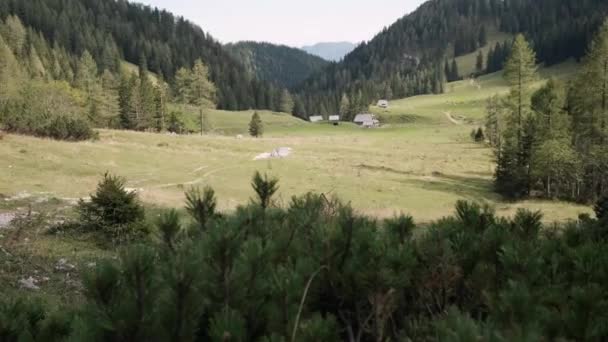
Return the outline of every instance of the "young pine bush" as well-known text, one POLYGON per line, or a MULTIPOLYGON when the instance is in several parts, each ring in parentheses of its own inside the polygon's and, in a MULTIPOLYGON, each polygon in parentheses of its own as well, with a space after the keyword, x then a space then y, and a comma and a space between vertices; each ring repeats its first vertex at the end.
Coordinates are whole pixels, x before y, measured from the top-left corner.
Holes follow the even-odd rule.
POLYGON ((252 186, 257 196, 258 203, 264 210, 270 206, 273 195, 278 191, 278 178, 270 178, 266 175, 262 176, 257 170, 252 180, 252 186))
POLYGON ((249 124, 249 132, 252 137, 259 137, 263 136, 264 128, 261 118, 257 112, 254 112, 254 113, 249 124))
POLYGON ((147 234, 147 230, 143 222, 144 218, 144 207, 140 204, 137 193, 125 190, 125 179, 105 173, 102 181, 98 185, 95 194, 92 194, 89 203, 81 199, 77 208, 82 226, 88 230, 99 231, 114 239, 120 239, 129 240, 147 234))
POLYGON ((595 206, 594 209, 597 219, 601 221, 607 221, 608 219, 608 195, 607 195, 598 200, 598 201, 595 206))
POLYGON ((208 227, 209 223, 216 215, 217 200, 213 189, 209 187, 205 187, 202 194, 198 188, 193 188, 186 193, 186 203, 187 201, 186 210, 192 216, 196 223, 196 224, 201 231, 205 231, 208 227))

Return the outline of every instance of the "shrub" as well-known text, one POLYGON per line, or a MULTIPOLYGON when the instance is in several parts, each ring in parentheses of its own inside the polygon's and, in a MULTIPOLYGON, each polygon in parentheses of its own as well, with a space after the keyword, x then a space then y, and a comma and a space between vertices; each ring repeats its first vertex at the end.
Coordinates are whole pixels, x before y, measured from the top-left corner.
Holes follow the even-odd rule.
POLYGON ((259 205, 264 209, 268 208, 270 206, 272 197, 278 190, 278 179, 274 178, 270 178, 265 174, 263 178, 260 173, 256 171, 253 178, 252 183, 253 188, 256 193, 259 205))
POLYGON ((143 223, 144 215, 144 210, 138 199, 137 193, 125 190, 125 179, 110 175, 107 172, 97 187, 96 193, 91 195, 90 203, 80 200, 77 208, 82 225, 89 230, 100 231, 114 238, 127 239, 142 235, 146 233, 146 228, 143 223))
POLYGON ((263 123, 261 119, 261 118, 257 112, 254 112, 254 113, 249 124, 249 132, 252 137, 261 137, 263 134, 264 130, 263 123))
POLYGON ((70 91, 68 86, 61 82, 41 83, 33 82, 28 84, 17 96, 6 101, 1 108, 0 123, 8 132, 45 137, 61 140, 80 141, 95 138, 96 134, 91 128, 82 109, 70 91))
POLYGON ((193 188, 186 193, 186 203, 187 201, 186 209, 196 222, 199 228, 203 231, 207 229, 209 221, 215 216, 215 214, 217 203, 214 190, 209 187, 205 187, 202 194, 198 188, 193 188))
POLYGON ((185 125, 182 120, 182 118, 181 120, 182 114, 177 112, 171 112, 169 116, 168 124, 167 126, 167 130, 172 133, 179 134, 183 134, 185 131, 185 125))
POLYGON ((596 214, 597 219, 599 220, 603 220, 608 219, 608 195, 607 195, 598 200, 598 201, 594 207, 594 210, 596 214))

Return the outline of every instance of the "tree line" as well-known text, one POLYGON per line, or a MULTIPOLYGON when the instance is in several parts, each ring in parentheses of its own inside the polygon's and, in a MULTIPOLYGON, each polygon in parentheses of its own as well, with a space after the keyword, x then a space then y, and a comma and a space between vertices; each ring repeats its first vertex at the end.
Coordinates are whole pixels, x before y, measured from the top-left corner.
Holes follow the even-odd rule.
MULTIPOLYGON (((579 58, 583 55, 593 32, 597 30, 608 11, 608 4, 601 0, 586 0, 582 1, 556 0, 529 1, 524 0, 441 0, 427 2, 414 12, 400 19, 368 42, 364 42, 341 62, 332 64, 322 72, 314 75, 299 87, 298 101, 302 103, 296 114, 300 116, 318 114, 324 111, 335 113, 339 110, 342 96, 350 98, 359 97, 368 105, 388 95, 400 98, 421 94, 441 93, 443 81, 458 79, 452 71, 445 73, 445 59, 475 51, 478 47, 487 45, 489 28, 496 28, 503 32, 524 33, 533 43, 539 57, 538 61, 553 64, 572 57, 579 58)), ((488 73, 500 70, 507 54, 503 43, 493 48, 486 61, 488 73)))
POLYGON ((13 0, 2 0, 0 4, 0 19, 5 20, 11 15, 19 17, 26 27, 30 27, 40 33, 50 45, 60 47, 73 56, 80 56, 86 51, 91 55, 101 73, 105 71, 119 73, 121 59, 137 65, 144 59, 148 70, 160 76, 172 86, 178 71, 182 68, 192 68, 196 60, 200 60, 208 67, 210 79, 217 87, 217 108, 229 110, 244 110, 253 108, 277 110, 278 106, 273 102, 273 98, 279 98, 282 92, 282 88, 258 79, 247 73, 242 63, 231 56, 220 43, 199 27, 181 17, 177 17, 166 11, 122 0, 33 0, 29 1, 13 0))
MULTIPOLYGON (((10 16, 0 22, 0 90, 0 128, 10 132, 48 137, 63 140, 82 140, 96 137, 93 127, 146 131, 184 133, 201 131, 206 133, 212 130, 208 117, 208 111, 218 106, 220 90, 211 79, 209 67, 199 59, 195 61, 193 67, 178 68, 172 86, 160 76, 149 72, 147 61, 143 56, 136 67, 123 64, 115 71, 100 68, 92 54, 87 50, 77 57, 61 47, 46 40, 42 34, 23 24, 19 17, 10 16), (196 106, 200 111, 200 129, 186 127, 184 114, 176 111, 169 111, 169 103, 178 103, 196 106)), ((294 105, 290 92, 285 89, 275 94, 259 93, 259 103, 270 103, 275 111, 291 112, 294 105)))
POLYGON ((589 46, 588 53, 583 59, 581 70, 572 82, 567 83, 551 80, 535 91, 534 85, 537 81, 536 53, 522 35, 516 37, 510 56, 505 65, 505 77, 511 85, 510 95, 505 99, 491 98, 488 103, 486 134, 495 148, 497 161, 496 176, 496 188, 501 194, 513 198, 536 196, 565 199, 584 202, 592 202, 608 193, 608 149, 606 145, 608 116, 608 45, 608 21, 605 22, 589 46))
POLYGON ((245 66, 248 72, 259 79, 271 82, 277 86, 288 89, 292 89, 297 86, 314 73, 319 71, 330 63, 321 58, 310 54, 302 50, 282 45, 278 45, 267 43, 247 41, 225 45, 226 50, 245 66))
POLYGON ((319 193, 293 197, 284 208, 274 202, 279 186, 278 179, 256 173, 252 179, 253 199, 230 214, 217 212, 218 200, 212 188, 192 189, 186 193, 185 217, 175 210, 167 210, 149 222, 137 194, 124 190, 124 180, 107 174, 87 202, 79 202, 76 219, 53 228, 51 233, 85 234, 107 240, 106 248, 119 248, 118 258, 104 259, 81 271, 83 303, 64 303, 59 310, 29 296, 0 297, 0 334, 4 341, 344 341, 350 342, 400 340, 431 341, 525 341, 554 340, 602 341, 608 338, 608 319, 605 308, 608 298, 608 197, 596 204, 596 219, 585 214, 568 224, 546 227, 539 212, 520 210, 511 218, 498 217, 492 208, 464 201, 458 202, 452 215, 419 228, 412 217, 403 214, 382 221, 358 214, 348 205, 319 193))

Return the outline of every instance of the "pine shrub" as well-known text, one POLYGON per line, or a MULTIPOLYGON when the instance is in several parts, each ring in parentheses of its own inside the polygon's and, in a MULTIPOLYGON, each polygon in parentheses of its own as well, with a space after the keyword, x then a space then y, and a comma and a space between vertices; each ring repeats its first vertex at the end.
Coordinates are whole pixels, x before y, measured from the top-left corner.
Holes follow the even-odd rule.
POLYGON ((253 177, 252 182, 252 186, 257 196, 257 203, 264 209, 268 208, 271 204, 272 197, 279 190, 278 183, 278 178, 270 178, 266 175, 262 176, 257 170, 253 177))
POLYGON ((264 130, 263 122, 262 121, 260 116, 256 110, 252 116, 251 120, 249 124, 249 132, 252 137, 259 137, 263 136, 264 130))
POLYGON ((131 240, 147 234, 147 228, 144 222, 144 209, 139 200, 136 192, 125 189, 125 179, 105 173, 102 180, 98 185, 96 192, 90 196, 90 201, 80 200, 77 208, 82 226, 87 230, 103 232, 109 237, 123 241, 131 240))

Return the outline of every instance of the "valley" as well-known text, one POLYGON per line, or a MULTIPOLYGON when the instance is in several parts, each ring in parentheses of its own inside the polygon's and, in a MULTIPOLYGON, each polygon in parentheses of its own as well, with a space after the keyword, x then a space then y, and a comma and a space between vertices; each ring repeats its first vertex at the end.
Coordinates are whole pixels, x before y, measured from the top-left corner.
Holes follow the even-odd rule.
POLYGON ((121 342, 215 342, 604 341, 608 340, 608 97, 608 2, 601 0, 416 0, 417 9, 406 15, 403 2, 325 2, 245 1, 145 0, 0 0, 0 342, 116 341, 121 342), (296 49, 307 42, 357 41, 362 43, 323 43, 296 49))
MULTIPOLYGON (((392 101, 388 110, 371 108, 383 121, 383 127, 375 129, 363 129, 350 123, 343 123, 339 126, 308 123, 284 113, 260 111, 266 130, 264 138, 248 138, 247 127, 252 111, 238 112, 208 111, 213 132, 202 136, 195 134, 183 136, 110 130, 101 130, 99 140, 79 143, 60 142, 15 135, 7 135, 0 146, 5 166, 0 171, 0 178, 7 180, 0 185, 0 193, 14 196, 22 193, 31 194, 35 201, 40 193, 61 198, 80 198, 92 192, 103 173, 108 172, 125 177, 129 188, 139 189, 141 198, 150 205, 180 207, 184 200, 183 192, 193 186, 213 185, 221 200, 218 207, 226 212, 249 200, 249 185, 251 175, 258 170, 280 178, 279 201, 284 204, 289 202, 292 196, 313 192, 336 196, 351 203, 359 212, 383 219, 403 211, 427 223, 448 214, 459 199, 489 202, 501 215, 513 215, 518 208, 543 211, 546 222, 574 220, 580 213, 591 213, 591 207, 545 200, 530 200, 514 203, 502 200, 493 190, 494 167, 492 149, 472 142, 468 133, 483 124, 486 100, 491 95, 509 92, 500 72, 475 79, 448 83, 446 93, 441 95, 427 95, 392 101), (280 147, 291 147, 294 153, 284 159, 254 160, 255 156, 280 147), (465 119, 460 126, 447 118, 445 112, 465 119)), ((540 71, 544 77, 569 78, 577 67, 572 61, 540 71)), ((198 109, 176 104, 174 108, 185 112, 186 125, 194 129, 198 126, 198 109)))

